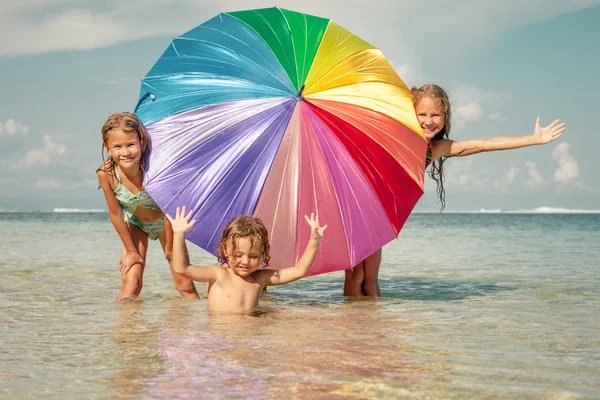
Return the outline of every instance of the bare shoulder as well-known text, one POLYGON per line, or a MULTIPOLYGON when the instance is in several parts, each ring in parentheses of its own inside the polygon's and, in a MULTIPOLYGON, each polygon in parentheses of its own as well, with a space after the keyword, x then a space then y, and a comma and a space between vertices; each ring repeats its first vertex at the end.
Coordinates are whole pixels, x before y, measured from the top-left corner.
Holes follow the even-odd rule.
POLYGON ((105 180, 111 180, 115 176, 114 171, 114 166, 108 161, 107 161, 100 165, 96 171, 96 173, 98 177, 102 182, 103 178, 105 180))
POLYGON ((112 165, 108 162, 104 162, 96 171, 99 181, 100 186, 104 188, 109 188, 114 191, 114 184, 113 180, 115 179, 112 165))
POLYGON ((113 164, 109 161, 105 161, 104 163, 100 165, 96 171, 96 172, 99 176, 102 175, 114 175, 114 169, 113 164))
POLYGON ((232 272, 228 266, 224 265, 212 265, 214 266, 202 267, 203 268, 209 268, 217 281, 225 278, 232 272))
POLYGON ((226 276, 227 272, 222 267, 213 265, 207 266, 202 266, 191 264, 183 275, 193 280, 201 282, 206 282, 215 283, 219 285, 225 280, 227 280, 226 276))
POLYGON ((264 285, 262 286, 267 285, 271 278, 279 274, 279 270, 267 269, 263 269, 259 270, 254 273, 255 277, 255 278, 259 284, 264 285))
POLYGON ((453 140, 445 139, 437 139, 431 141, 432 157, 433 161, 434 160, 441 157, 451 157, 452 146, 454 142, 453 140))

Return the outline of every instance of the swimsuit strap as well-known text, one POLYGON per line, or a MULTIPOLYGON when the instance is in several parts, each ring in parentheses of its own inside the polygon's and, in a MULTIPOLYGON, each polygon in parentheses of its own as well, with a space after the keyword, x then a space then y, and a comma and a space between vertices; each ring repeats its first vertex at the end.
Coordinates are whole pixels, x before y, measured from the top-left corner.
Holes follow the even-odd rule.
POLYGON ((431 142, 428 142, 426 158, 425 163, 425 167, 426 169, 431 162, 432 160, 432 149, 431 142))
POLYGON ((115 164, 113 168, 114 172, 115 172, 115 176, 119 183, 122 183, 118 170, 118 166, 115 164))

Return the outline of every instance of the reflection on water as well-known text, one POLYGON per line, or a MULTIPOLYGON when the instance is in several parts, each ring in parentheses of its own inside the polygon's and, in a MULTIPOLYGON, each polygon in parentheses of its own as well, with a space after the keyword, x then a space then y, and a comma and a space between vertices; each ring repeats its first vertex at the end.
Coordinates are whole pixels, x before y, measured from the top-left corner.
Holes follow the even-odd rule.
POLYGON ((413 350, 401 342, 394 333, 402 327, 403 322, 386 312, 384 301, 374 299, 354 302, 346 301, 334 307, 322 305, 318 306, 271 308, 277 302, 276 295, 270 294, 264 299, 263 314, 257 317, 245 316, 228 316, 208 317, 204 304, 177 299, 166 301, 165 313, 153 322, 143 301, 135 301, 124 305, 119 320, 120 324, 111 337, 119 347, 116 351, 121 366, 106 383, 113 393, 109 398, 151 398, 172 397, 174 393, 180 398, 215 397, 249 397, 271 398, 288 397, 290 389, 299 398, 359 395, 369 386, 371 394, 383 391, 391 395, 395 391, 386 384, 395 381, 398 387, 417 385, 427 386, 429 382, 444 375, 443 369, 431 368, 414 357, 413 350))
POLYGON ((115 359, 118 366, 114 375, 102 380, 111 390, 111 395, 106 398, 138 398, 143 397, 147 394, 144 387, 143 382, 162 372, 164 368, 164 358, 158 349, 158 324, 144 317, 149 305, 141 299, 129 299, 121 302, 121 307, 117 323, 114 329, 106 332, 106 338, 117 346, 107 355, 115 359))

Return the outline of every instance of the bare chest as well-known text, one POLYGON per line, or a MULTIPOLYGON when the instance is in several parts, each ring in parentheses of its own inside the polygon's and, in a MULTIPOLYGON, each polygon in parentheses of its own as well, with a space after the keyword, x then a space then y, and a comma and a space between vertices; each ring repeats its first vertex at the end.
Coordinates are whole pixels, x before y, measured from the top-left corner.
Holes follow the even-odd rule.
POLYGON ((238 313, 252 311, 258 303, 258 299, 261 289, 261 285, 257 282, 247 281, 237 276, 232 273, 219 282, 217 282, 209 287, 208 300, 208 306, 209 310, 214 310, 238 313))

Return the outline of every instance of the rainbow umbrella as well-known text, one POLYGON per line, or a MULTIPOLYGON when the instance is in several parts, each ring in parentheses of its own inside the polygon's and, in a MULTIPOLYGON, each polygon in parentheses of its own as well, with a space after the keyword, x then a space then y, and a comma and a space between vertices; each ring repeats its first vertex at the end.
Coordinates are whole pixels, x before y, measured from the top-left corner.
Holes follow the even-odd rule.
POLYGON ((302 253, 309 237, 309 227, 302 216, 315 212, 328 227, 311 275, 350 268, 396 237, 423 191, 426 142, 416 118, 409 90, 379 50, 328 19, 277 8, 223 13, 174 39, 143 80, 136 112, 147 127, 151 138, 151 153, 144 183, 147 190, 163 210, 173 215, 176 207, 184 205, 194 210, 198 222, 188 235, 189 240, 215 255, 224 225, 234 216, 253 213, 264 221, 270 233, 273 269, 293 265, 302 253))

